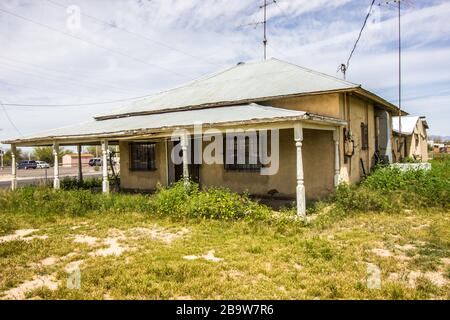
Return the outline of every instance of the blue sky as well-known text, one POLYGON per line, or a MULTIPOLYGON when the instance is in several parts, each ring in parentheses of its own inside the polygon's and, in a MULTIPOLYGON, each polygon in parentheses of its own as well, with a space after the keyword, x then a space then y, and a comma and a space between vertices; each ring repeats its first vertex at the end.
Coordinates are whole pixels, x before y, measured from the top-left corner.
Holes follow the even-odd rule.
MULTIPOLYGON (((75 104, 135 97, 170 88, 205 74, 213 72, 241 61, 262 60, 262 26, 242 26, 262 19, 262 10, 258 9, 262 1, 244 0, 89 0, 7 0, 0 3, 0 101, 4 103, 37 104, 75 104), (80 24, 71 24, 72 11, 71 4, 82 11, 80 24), (101 20, 129 31, 125 32, 104 24, 101 20)), ((371 0, 281 0, 268 6, 268 55, 336 76, 342 76, 336 71, 339 64, 345 62, 356 38, 371 0)), ((403 48, 403 107, 412 114, 426 116, 431 127, 430 134, 450 135, 450 2, 443 0, 405 0, 402 8, 403 48)), ((376 6, 350 64, 347 79, 374 92, 397 104, 397 11, 390 5, 376 6)), ((123 105, 122 103, 82 107, 21 107, 5 106, 8 115, 23 135, 86 120, 96 114, 103 113, 123 105)), ((20 135, 0 107, 0 140, 20 135)))

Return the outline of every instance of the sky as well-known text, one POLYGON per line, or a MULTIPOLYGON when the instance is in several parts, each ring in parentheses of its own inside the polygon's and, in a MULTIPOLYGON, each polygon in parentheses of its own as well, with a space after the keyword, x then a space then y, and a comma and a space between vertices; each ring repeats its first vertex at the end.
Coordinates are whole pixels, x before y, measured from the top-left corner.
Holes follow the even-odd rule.
MULTIPOLYGON (((68 105, 119 100, 147 95, 177 86, 206 74, 215 72, 243 61, 263 60, 262 25, 257 23, 263 19, 262 0, 53 0, 1 0, 0 8, 0 140, 16 137, 89 120, 92 116, 125 106, 128 102, 120 102, 82 106, 38 106, 43 105, 68 105), (34 106, 20 107, 6 104, 26 104, 34 106)), ((346 62, 369 8, 371 0, 279 0, 276 4, 268 0, 267 15, 268 57, 273 57, 339 77, 338 66, 346 62)), ((450 13, 450 0, 403 0, 401 13, 402 33, 402 106, 409 114, 426 116, 430 127, 429 134, 450 136, 450 13)), ((369 20, 349 65, 347 80, 356 83, 394 103, 398 103, 397 8, 390 4, 376 0, 369 20)))

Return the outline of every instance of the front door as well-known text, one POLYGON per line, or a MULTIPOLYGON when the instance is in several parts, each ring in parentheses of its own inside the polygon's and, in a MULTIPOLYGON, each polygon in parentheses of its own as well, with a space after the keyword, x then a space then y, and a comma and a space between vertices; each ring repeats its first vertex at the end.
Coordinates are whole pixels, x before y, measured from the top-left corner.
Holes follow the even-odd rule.
MULTIPOLYGON (((189 164, 188 166, 189 176, 191 180, 197 183, 200 183, 200 164, 189 164)), ((174 167, 174 176, 175 182, 183 179, 183 164, 175 164, 174 167)), ((194 159, 194 148, 190 147, 188 147, 188 152, 190 151, 191 155, 191 159, 194 159)), ((174 147, 181 142, 179 141, 174 141, 173 144, 174 147)), ((190 146, 193 146, 194 141, 192 138, 190 142, 190 146)))

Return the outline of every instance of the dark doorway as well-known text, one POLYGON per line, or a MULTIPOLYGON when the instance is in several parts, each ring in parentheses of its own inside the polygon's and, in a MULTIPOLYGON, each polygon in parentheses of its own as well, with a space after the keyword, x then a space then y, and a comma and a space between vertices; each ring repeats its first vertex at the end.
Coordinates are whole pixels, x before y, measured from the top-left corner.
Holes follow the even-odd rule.
MULTIPOLYGON (((200 164, 188 164, 188 166, 189 176, 191 180, 197 183, 200 183, 200 164)), ((175 181, 177 181, 182 180, 183 176, 183 164, 175 164, 174 167, 174 175, 175 181)), ((194 148, 192 147, 195 139, 191 139, 190 143, 188 147, 188 151, 191 155, 191 159, 194 159, 194 148)), ((181 142, 179 141, 174 141, 173 145, 174 147, 181 142)))

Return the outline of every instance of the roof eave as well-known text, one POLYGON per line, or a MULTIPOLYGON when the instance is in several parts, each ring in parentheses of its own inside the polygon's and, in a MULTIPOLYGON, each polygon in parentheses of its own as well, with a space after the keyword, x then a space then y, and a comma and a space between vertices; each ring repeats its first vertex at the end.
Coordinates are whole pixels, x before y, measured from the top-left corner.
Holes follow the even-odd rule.
MULTIPOLYGON (((365 89, 360 86, 360 87, 353 89, 352 91, 365 97, 372 100, 377 103, 382 107, 389 111, 398 113, 399 111, 399 107, 389 102, 376 94, 365 89)), ((410 114, 403 110, 401 110, 403 116, 409 115, 410 114)))
MULTIPOLYGON (((79 143, 91 143, 105 139, 118 140, 135 136, 166 134, 168 137, 171 131, 179 129, 191 129, 195 124, 188 124, 190 125, 165 127, 133 130, 125 130, 113 132, 105 132, 96 134, 76 135, 53 136, 39 137, 27 139, 19 139, 2 141, 5 144, 14 144, 19 146, 51 145, 53 141, 57 141, 62 145, 71 145, 79 143)), ((305 113, 304 115, 298 116, 267 118, 239 121, 216 123, 203 123, 203 127, 214 126, 218 128, 235 126, 254 125, 268 123, 272 124, 286 122, 293 122, 302 120, 325 124, 328 126, 345 126, 347 122, 341 119, 323 116, 309 113, 305 113)))

